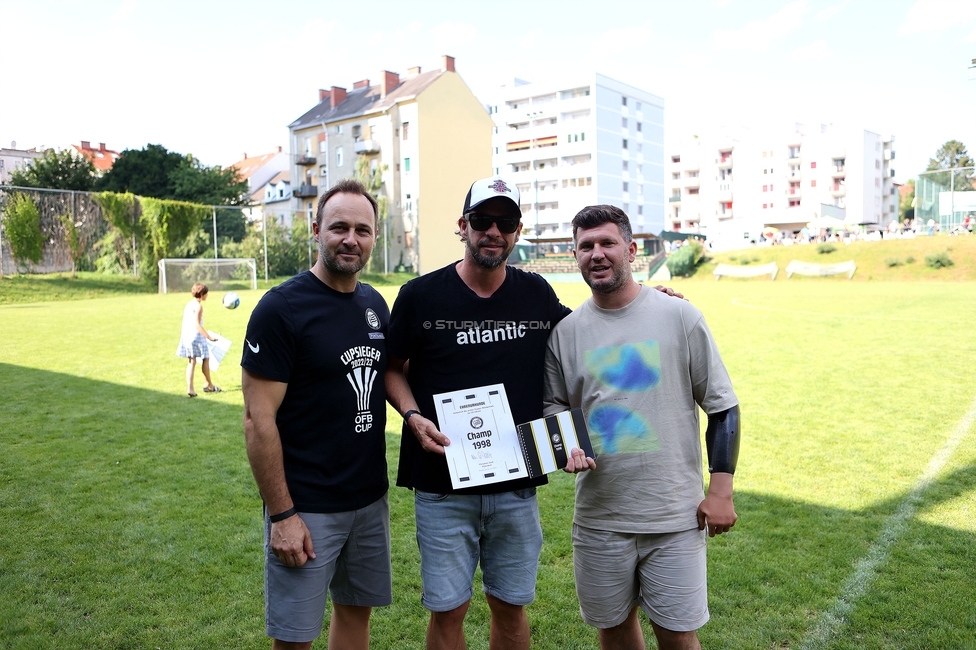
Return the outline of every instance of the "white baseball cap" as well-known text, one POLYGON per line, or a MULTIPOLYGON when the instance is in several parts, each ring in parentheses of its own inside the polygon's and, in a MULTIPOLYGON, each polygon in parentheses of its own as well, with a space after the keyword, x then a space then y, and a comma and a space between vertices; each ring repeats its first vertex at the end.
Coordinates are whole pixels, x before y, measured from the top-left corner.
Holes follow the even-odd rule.
POLYGON ((465 200, 463 214, 466 214, 486 201, 497 198, 504 199, 510 202, 510 208, 513 216, 521 218, 522 214, 520 208, 520 193, 515 185, 496 176, 475 181, 471 186, 465 200))

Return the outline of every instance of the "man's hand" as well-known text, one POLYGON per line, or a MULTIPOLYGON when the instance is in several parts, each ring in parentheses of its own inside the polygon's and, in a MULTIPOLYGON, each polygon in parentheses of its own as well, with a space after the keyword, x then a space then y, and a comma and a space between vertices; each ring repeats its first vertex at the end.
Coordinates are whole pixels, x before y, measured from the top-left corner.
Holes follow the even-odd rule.
POLYGON ((711 476, 708 493, 706 497, 700 504, 697 511, 699 530, 707 529, 710 537, 727 532, 734 526, 738 517, 734 510, 732 494, 732 474, 715 472, 711 476))
POLYGON ((563 471, 570 473, 578 473, 584 471, 596 469, 596 464, 594 458, 586 457, 584 451, 577 448, 573 448, 570 455, 567 460, 567 464, 563 471))
POLYGON ((672 289, 661 285, 655 285, 654 289, 663 293, 669 296, 676 297, 680 299, 684 298, 683 294, 676 292, 672 289))
POLYGON ((450 439, 439 431, 432 421, 424 417, 418 413, 410 417, 407 423, 424 450, 433 453, 444 455, 445 451, 444 447, 450 445, 450 439))
POLYGON ((310 533, 300 515, 294 515, 283 520, 271 524, 271 548, 274 555, 285 565, 291 567, 299 567, 305 564, 308 559, 316 558, 310 533))

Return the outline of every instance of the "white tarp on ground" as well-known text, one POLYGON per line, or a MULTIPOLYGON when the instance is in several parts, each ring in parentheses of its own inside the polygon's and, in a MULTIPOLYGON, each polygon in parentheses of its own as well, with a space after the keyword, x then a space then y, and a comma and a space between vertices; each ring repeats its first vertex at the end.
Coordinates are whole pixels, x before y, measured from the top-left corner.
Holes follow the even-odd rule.
POLYGON ((848 279, 852 278, 856 270, 855 262, 851 260, 845 262, 832 264, 819 264, 804 262, 793 260, 786 267, 787 280, 795 273, 807 276, 823 276, 844 274, 848 274, 848 279))
POLYGON ((771 279, 775 280, 779 268, 775 262, 768 263, 770 264, 754 266, 740 266, 724 264, 719 264, 713 272, 716 280, 720 279, 722 276, 735 277, 754 277, 766 275, 771 275, 771 279))

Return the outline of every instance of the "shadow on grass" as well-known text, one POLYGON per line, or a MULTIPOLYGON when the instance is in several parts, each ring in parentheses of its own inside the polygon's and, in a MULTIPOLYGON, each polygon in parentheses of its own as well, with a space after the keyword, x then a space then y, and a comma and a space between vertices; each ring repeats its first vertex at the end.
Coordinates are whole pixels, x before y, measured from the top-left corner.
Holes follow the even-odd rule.
MULTIPOLYGON (((240 406, 202 397, 194 399, 0 363, 5 408, 0 411, 0 538, 5 542, 0 561, 0 633, 6 647, 208 647, 267 648, 264 635, 260 500, 245 457, 240 406)), ((738 493, 735 502, 741 519, 732 534, 709 540, 709 580, 712 620, 700 633, 707 648, 775 648, 796 646, 837 595, 858 561, 864 557, 903 498, 901 494, 865 510, 849 511, 768 495, 738 493)), ((967 647, 973 643, 975 593, 971 578, 976 535, 914 520, 893 546, 889 557, 832 647, 967 647)), ((594 648, 597 634, 580 620, 573 584, 571 537, 573 478, 557 473, 539 492, 545 539, 536 601, 529 609, 534 648, 594 648)), ((422 648, 427 615, 420 604, 419 562, 414 535, 412 492, 395 487, 390 491, 395 603, 373 614, 373 648, 422 648)), ((919 513, 976 491, 976 464, 944 476, 924 494, 919 513)), ((467 622, 469 648, 487 648, 488 611, 477 592, 467 622)), ((392 473, 398 451, 398 436, 388 433, 388 462, 392 473)))

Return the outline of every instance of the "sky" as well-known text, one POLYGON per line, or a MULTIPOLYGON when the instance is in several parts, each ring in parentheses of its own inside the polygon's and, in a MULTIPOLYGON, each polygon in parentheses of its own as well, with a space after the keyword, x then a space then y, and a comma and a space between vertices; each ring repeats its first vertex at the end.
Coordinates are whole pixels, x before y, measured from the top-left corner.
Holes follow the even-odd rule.
POLYGON ((108 1, 0 0, 0 147, 65 147, 86 140, 119 151, 158 144, 211 165, 229 166, 243 156, 290 148, 287 125, 318 103, 318 88, 347 87, 366 77, 377 83, 382 69, 406 74, 408 68, 439 69, 442 54, 455 56, 457 71, 478 98, 487 103, 497 87, 516 78, 533 81, 595 71, 665 99, 665 149, 690 136, 765 125, 828 124, 895 135, 897 183, 914 177, 947 139, 961 140, 976 158, 976 71, 969 69, 976 56, 976 0, 601 0, 595 3, 535 1, 334 1, 116 0, 108 1))

